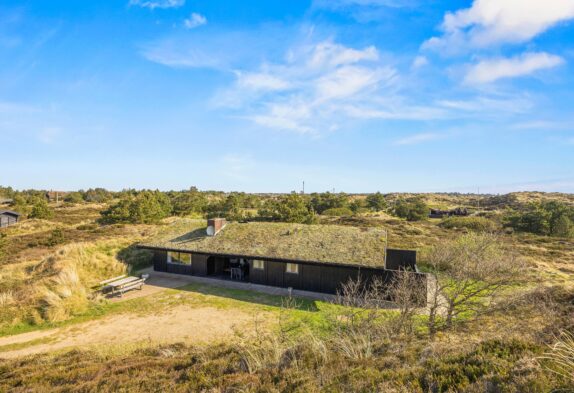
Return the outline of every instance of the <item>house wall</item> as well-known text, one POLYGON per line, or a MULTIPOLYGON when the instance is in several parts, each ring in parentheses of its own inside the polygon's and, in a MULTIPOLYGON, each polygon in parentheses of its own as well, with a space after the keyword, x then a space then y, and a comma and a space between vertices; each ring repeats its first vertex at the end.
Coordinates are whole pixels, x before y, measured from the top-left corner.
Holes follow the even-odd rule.
MULTIPOLYGON (((360 276, 362 281, 367 285, 375 279, 380 279, 386 282, 391 282, 396 275, 401 273, 398 269, 392 270, 362 267, 353 267, 322 264, 311 264, 299 263, 299 274, 286 273, 286 262, 264 260, 264 269, 253 269, 253 261, 250 261, 249 274, 249 282, 265 285, 303 290, 322 293, 335 294, 341 289, 341 285, 347 282, 351 279, 355 280, 360 276)), ((167 251, 154 251, 154 270, 158 271, 190 275, 205 276, 208 272, 208 261, 217 267, 223 262, 223 257, 196 254, 192 254, 192 266, 167 263, 167 251)), ((409 253, 391 252, 392 257, 395 264, 392 266, 406 266, 414 254, 409 253)), ((412 272, 407 274, 415 274, 421 277, 421 286, 426 287, 426 275, 412 272)), ((404 250, 391 250, 395 252, 404 250)))
POLYGON ((207 274, 207 264, 208 256, 206 255, 196 254, 192 254, 192 271, 193 275, 204 276, 208 275, 207 274))
POLYGON ((14 216, 9 214, 2 214, 4 215, 0 215, 0 227, 6 227, 13 224, 17 223, 17 217, 14 216))
POLYGON ((416 271, 416 259, 417 261, 416 251, 412 250, 387 249, 386 258, 386 269, 393 270, 409 270, 416 271))

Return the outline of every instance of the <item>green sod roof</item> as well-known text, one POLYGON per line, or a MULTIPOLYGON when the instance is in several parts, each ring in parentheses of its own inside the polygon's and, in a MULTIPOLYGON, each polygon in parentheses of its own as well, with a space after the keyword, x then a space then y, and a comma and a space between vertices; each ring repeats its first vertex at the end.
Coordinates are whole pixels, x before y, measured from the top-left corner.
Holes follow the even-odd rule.
POLYGON ((206 222, 195 220, 179 220, 154 238, 141 244, 140 247, 146 248, 204 253, 246 256, 275 259, 282 259, 328 263, 348 264, 383 268, 384 262, 386 231, 376 228, 361 228, 333 225, 306 225, 302 224, 257 222, 245 223, 228 223, 219 233, 211 237, 206 235, 206 222))

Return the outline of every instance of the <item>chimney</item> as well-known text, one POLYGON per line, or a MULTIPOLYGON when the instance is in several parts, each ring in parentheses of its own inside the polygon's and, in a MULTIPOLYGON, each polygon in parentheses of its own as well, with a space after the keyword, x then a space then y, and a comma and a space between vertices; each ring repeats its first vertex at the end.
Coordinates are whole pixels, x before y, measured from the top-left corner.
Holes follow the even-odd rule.
POLYGON ((226 224, 226 222, 225 218, 211 218, 213 219, 208 219, 208 224, 206 232, 208 236, 215 236, 222 229, 223 229, 226 224))

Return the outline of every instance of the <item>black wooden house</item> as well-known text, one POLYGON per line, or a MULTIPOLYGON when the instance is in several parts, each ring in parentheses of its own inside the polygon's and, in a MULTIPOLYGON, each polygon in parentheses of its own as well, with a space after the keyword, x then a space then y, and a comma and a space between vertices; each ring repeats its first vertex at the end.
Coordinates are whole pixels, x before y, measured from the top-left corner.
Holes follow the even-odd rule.
POLYGON ((6 227, 14 224, 18 222, 20 215, 18 212, 7 210, 0 210, 0 228, 6 227))
POLYGON ((253 283, 279 287, 290 287, 294 289, 333 294, 347 281, 359 277, 365 284, 377 277, 389 282, 397 273, 408 271, 421 277, 420 284, 426 286, 426 275, 416 272, 416 251, 386 248, 386 231, 375 228, 360 228, 332 225, 313 225, 253 222, 249 223, 227 223, 222 219, 211 219, 206 227, 204 223, 188 220, 180 221, 163 234, 138 246, 154 252, 154 271, 240 280, 253 283))

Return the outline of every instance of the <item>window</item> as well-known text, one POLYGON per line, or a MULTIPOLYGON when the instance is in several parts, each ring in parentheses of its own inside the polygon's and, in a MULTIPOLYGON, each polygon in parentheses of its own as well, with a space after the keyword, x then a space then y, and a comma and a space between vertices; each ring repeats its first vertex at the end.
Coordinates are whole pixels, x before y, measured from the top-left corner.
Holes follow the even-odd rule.
POLYGON ((253 269, 264 270, 264 261, 262 260, 253 260, 253 269))
POLYGON ((287 263, 286 266, 286 272, 288 273, 297 274, 299 273, 298 264, 292 263, 287 263))
POLYGON ((168 252, 167 261, 168 263, 179 264, 187 265, 191 265, 191 254, 176 252, 168 252))

